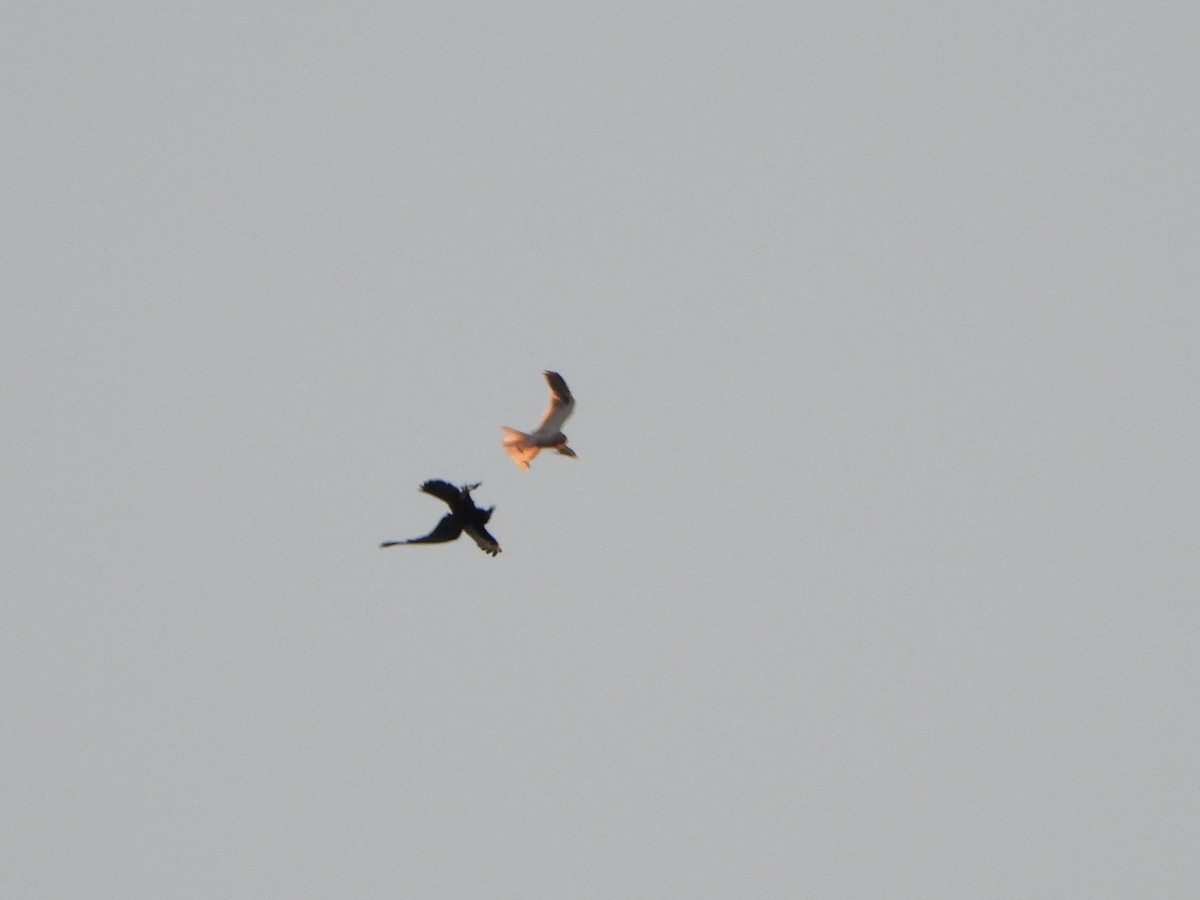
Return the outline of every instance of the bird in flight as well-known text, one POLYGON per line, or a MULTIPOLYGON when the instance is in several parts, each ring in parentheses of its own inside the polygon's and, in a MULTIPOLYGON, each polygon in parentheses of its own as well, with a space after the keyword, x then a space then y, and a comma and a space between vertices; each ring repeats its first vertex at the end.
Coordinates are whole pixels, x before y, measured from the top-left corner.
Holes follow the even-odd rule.
POLYGON ((451 509, 428 535, 410 540, 382 542, 379 547, 388 547, 404 544, 436 543, 453 541, 465 532, 485 553, 494 556, 502 550, 495 538, 485 528, 496 506, 485 509, 476 506, 470 495, 471 491, 479 487, 480 483, 465 485, 460 488, 441 480, 430 480, 421 485, 420 490, 445 502, 451 509))
POLYGON ((564 379, 557 372, 545 371, 544 375, 550 388, 550 402, 539 425, 530 435, 508 427, 502 427, 504 434, 502 445, 508 454, 519 467, 528 468, 531 461, 537 456, 541 449, 550 448, 556 449, 560 454, 574 458, 578 455, 567 445, 567 436, 561 432, 561 427, 574 410, 575 401, 564 379))

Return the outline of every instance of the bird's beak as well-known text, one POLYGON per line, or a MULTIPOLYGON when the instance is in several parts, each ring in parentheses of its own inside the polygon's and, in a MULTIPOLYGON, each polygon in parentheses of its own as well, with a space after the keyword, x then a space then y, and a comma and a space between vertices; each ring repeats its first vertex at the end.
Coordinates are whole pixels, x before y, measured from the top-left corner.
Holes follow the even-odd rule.
POLYGON ((559 452, 570 457, 574 458, 578 457, 577 456, 576 452, 570 448, 565 446, 560 448, 559 452))

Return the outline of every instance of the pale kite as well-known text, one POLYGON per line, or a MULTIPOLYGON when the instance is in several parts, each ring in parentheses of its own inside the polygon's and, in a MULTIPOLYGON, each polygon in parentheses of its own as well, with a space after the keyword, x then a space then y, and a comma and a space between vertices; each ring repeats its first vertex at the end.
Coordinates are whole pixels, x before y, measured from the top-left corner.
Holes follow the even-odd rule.
POLYGON ((553 448, 563 455, 574 458, 578 455, 567 445, 567 436, 561 432, 561 427, 574 409, 575 401, 564 379, 557 372, 545 371, 544 375, 550 387, 550 402, 537 428, 530 435, 508 427, 502 427, 504 434, 502 445, 508 454, 519 467, 526 468, 542 449, 553 448))
POLYGON ((465 532, 486 553, 493 556, 501 552, 501 548, 493 536, 484 528, 496 506, 485 509, 476 506, 470 495, 470 491, 479 487, 480 483, 465 485, 460 488, 441 480, 428 480, 420 487, 421 491, 444 501, 451 509, 428 535, 414 539, 381 543, 379 547, 389 547, 404 544, 437 543, 453 541, 465 532))

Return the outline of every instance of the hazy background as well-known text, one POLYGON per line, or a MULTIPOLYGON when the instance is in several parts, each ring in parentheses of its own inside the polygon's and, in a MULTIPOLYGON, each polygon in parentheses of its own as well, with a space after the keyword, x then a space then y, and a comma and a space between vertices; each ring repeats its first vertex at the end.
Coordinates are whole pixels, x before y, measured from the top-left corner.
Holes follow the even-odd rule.
POLYGON ((13 897, 457 897, 1170 898, 1198 896, 1198 559, 1198 21, 1191 4, 826 4, 274 3, 154 5, 31 3, 3 15, 3 389, 1 894, 13 897), (476 482, 504 552, 493 560, 468 543, 378 550, 378 541, 426 533, 445 509, 416 490, 429 477, 476 482), (580 459, 542 456, 524 473, 501 451, 499 426, 532 427, 547 402, 542 369, 561 370, 579 401, 567 431, 580 459))

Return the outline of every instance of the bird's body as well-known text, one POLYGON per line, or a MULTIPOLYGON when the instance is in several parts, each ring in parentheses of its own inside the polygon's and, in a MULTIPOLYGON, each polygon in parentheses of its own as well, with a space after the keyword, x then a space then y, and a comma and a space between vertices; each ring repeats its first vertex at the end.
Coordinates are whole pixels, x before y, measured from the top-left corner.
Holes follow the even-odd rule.
POLYGON ((560 431, 563 424, 573 411, 575 401, 564 379, 557 372, 545 371, 544 375, 550 388, 550 402, 539 424, 533 432, 528 434, 502 425, 503 436, 502 446, 518 466, 526 469, 542 449, 555 449, 562 455, 573 457, 578 456, 567 444, 567 436, 560 431))
POLYGON ((420 490, 445 502, 451 509, 429 534, 419 538, 401 541, 389 541, 380 544, 381 548, 405 544, 452 542, 465 532, 486 553, 493 556, 502 551, 499 544, 485 527, 496 507, 483 509, 475 505, 469 491, 479 487, 479 483, 464 486, 460 488, 441 480, 429 480, 422 485, 420 490))

